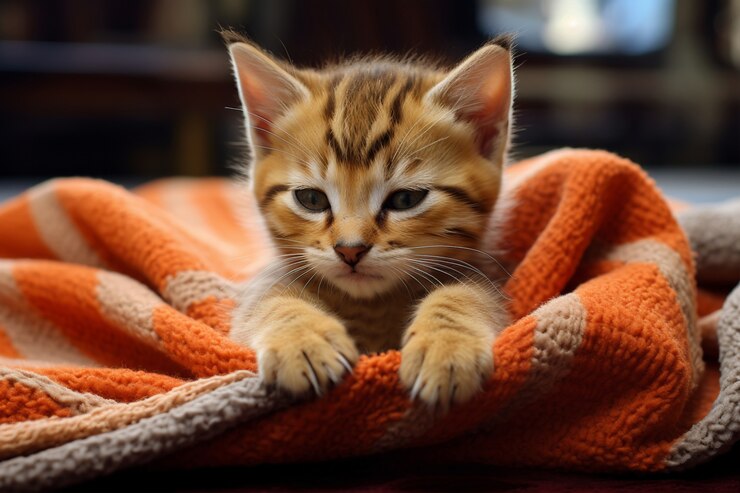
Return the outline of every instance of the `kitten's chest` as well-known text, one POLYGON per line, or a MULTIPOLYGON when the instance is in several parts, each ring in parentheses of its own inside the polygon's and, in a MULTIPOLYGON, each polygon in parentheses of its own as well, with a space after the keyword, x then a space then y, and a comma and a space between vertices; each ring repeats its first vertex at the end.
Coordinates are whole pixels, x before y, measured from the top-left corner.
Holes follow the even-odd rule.
POLYGON ((349 333, 356 343, 360 352, 369 353, 381 352, 390 349, 399 349, 403 332, 409 320, 413 310, 413 304, 410 300, 394 299, 385 299, 372 302, 355 302, 345 299, 343 300, 332 300, 329 304, 331 309, 344 323, 349 333))

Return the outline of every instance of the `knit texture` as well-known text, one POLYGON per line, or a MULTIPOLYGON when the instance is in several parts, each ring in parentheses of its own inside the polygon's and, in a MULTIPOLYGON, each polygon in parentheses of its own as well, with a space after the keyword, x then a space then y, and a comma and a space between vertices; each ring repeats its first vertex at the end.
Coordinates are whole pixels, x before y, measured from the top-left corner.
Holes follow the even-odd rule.
POLYGON ((362 357, 348 378, 321 399, 290 401, 260 387, 254 352, 230 340, 230 315, 239 286, 271 261, 267 240, 247 191, 226 180, 163 180, 130 192, 105 182, 86 179, 54 179, 0 206, 0 489, 17 491, 60 486, 154 460, 168 467, 182 467, 312 461, 407 449, 419 457, 594 471, 663 471, 691 467, 732 446, 740 431, 740 288, 723 298, 740 279, 740 202, 681 212, 689 239, 652 181, 634 163, 602 151, 560 150, 509 167, 505 187, 485 248, 498 256, 512 274, 505 285, 513 322, 492 345, 495 367, 479 396, 441 416, 410 400, 398 382, 399 351, 362 357), (695 255, 701 280, 715 282, 712 295, 696 289, 695 255), (702 358, 702 330, 706 349, 719 358, 702 358))

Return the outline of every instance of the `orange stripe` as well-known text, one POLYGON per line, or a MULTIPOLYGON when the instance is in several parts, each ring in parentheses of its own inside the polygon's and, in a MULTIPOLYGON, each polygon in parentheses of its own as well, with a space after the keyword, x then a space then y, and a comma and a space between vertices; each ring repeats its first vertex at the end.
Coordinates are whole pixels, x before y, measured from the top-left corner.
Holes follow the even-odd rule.
POLYGON ((0 324, 0 356, 14 358, 18 358, 22 357, 22 356, 13 345, 11 339, 8 337, 6 329, 0 324))
POLYGON ((153 316, 153 326, 168 354, 178 363, 189 370, 198 377, 203 377, 227 373, 242 369, 253 371, 257 369, 256 358, 252 350, 240 345, 221 335, 218 331, 179 312, 166 305, 155 309, 153 316))
POLYGON ((10 423, 41 419, 52 416, 61 417, 67 417, 72 415, 71 411, 57 403, 40 390, 28 387, 20 383, 6 380, 0 380, 0 424, 10 423))
POLYGON ((83 353, 109 366, 126 367, 144 369, 171 374, 182 374, 183 370, 172 362, 166 355, 150 347, 125 333, 102 317, 96 291, 98 282, 95 269, 52 262, 38 261, 18 264, 14 270, 14 276, 19 289, 29 303, 60 329, 63 334, 83 353))
MULTIPOLYGON (((249 250, 247 246, 254 242, 239 225, 239 221, 234 214, 233 207, 228 199, 229 193, 229 183, 220 179, 200 180, 188 188, 194 205, 200 210, 207 225, 217 236, 234 246, 243 249, 243 253, 247 254, 249 250)), ((244 190, 245 194, 250 192, 244 190)))
POLYGON ((0 231, 4 231, 0 245, 0 258, 39 258, 52 259, 56 256, 46 245, 37 230, 29 204, 28 194, 24 194, 3 204, 0 208, 0 231))
POLYGON ((210 296, 202 300, 190 304, 187 309, 187 315, 191 318, 207 325, 223 336, 228 336, 230 330, 231 314, 236 304, 233 300, 225 300, 219 299, 214 296, 210 296))
POLYGON ((161 290, 165 285, 168 277, 185 270, 208 270, 229 277, 235 274, 229 258, 225 260, 220 252, 188 231, 186 227, 173 220, 169 214, 118 187, 99 181, 80 179, 68 179, 58 182, 57 192, 59 199, 86 240, 107 262, 114 265, 117 271, 129 274, 138 279, 144 278, 161 290))
MULTIPOLYGON (((407 393, 398 383, 399 351, 391 351, 382 355, 361 357, 351 376, 321 399, 290 407, 265 418, 247 423, 219 439, 205 444, 195 452, 179 453, 175 460, 178 464, 219 465, 255 464, 271 462, 313 461, 325 458, 349 456, 367 452, 386 434, 390 426, 402 419, 410 404, 407 393)), ((525 381, 531 367, 534 329, 537 321, 531 317, 527 317, 502 333, 494 346, 495 371, 483 394, 470 403, 457 409, 414 446, 443 440, 465 429, 471 429, 505 406, 525 381)), ((467 449, 473 436, 469 435, 462 441, 467 449)))
POLYGON ((512 307, 515 317, 521 317, 543 302, 562 292, 580 264, 584 251, 591 245, 619 245, 646 238, 650 238, 664 243, 680 255, 689 272, 693 272, 692 254, 685 237, 664 200, 657 189, 637 166, 624 159, 599 151, 579 151, 577 156, 566 156, 537 172, 535 178, 525 181, 516 192, 518 203, 512 210, 501 240, 509 261, 520 263, 505 289, 513 298, 512 307))
POLYGON ((121 368, 33 368, 34 372, 43 375, 72 390, 79 392, 91 393, 102 397, 122 402, 132 402, 168 391, 182 384, 183 380, 165 375, 121 368))

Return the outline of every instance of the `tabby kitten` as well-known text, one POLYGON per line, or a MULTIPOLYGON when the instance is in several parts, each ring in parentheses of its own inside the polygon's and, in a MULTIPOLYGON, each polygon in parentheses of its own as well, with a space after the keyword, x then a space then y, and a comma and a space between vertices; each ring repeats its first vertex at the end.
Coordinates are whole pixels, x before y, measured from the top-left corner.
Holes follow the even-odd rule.
POLYGON ((505 311, 499 294, 483 271, 490 258, 478 250, 499 193, 503 162, 509 141, 512 99, 512 68, 509 39, 501 38, 489 42, 449 72, 423 63, 382 58, 359 59, 317 70, 300 68, 276 59, 232 32, 225 33, 244 113, 251 156, 250 187, 281 256, 249 285, 234 314, 232 338, 255 349, 263 382, 294 394, 321 393, 350 372, 359 355, 401 348, 400 380, 415 398, 442 409, 473 396, 493 369, 492 344, 495 334, 505 326, 505 311))

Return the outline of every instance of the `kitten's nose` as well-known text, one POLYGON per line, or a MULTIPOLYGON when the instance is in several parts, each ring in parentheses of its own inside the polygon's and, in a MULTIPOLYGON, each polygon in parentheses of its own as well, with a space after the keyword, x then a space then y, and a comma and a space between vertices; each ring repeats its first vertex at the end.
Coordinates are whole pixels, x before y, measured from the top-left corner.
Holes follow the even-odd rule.
POLYGON ((362 244, 347 245, 340 243, 334 246, 334 249, 338 256, 346 263, 352 267, 354 267, 369 250, 372 247, 362 244))

